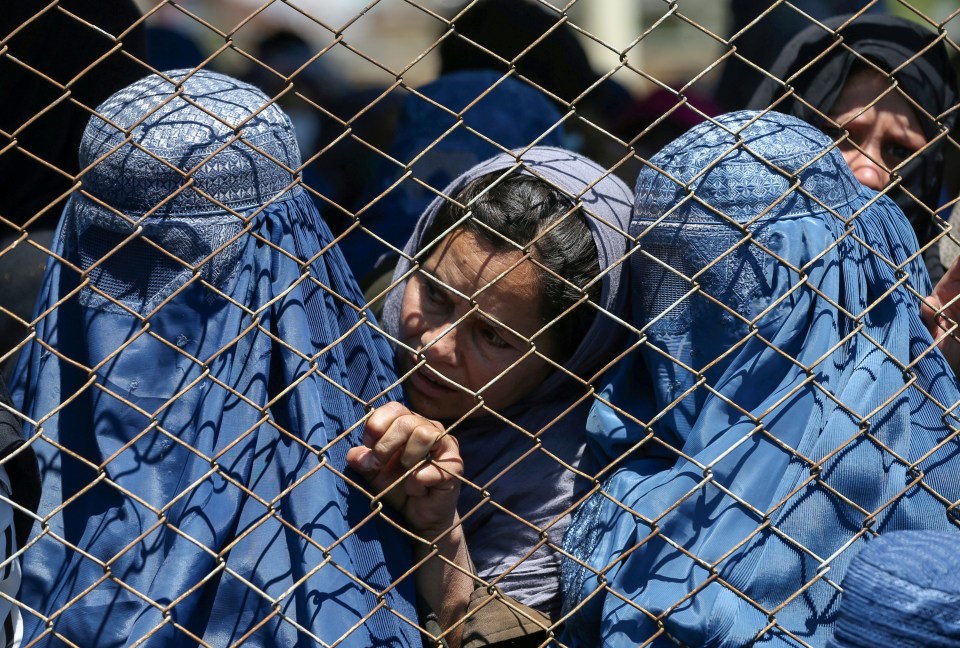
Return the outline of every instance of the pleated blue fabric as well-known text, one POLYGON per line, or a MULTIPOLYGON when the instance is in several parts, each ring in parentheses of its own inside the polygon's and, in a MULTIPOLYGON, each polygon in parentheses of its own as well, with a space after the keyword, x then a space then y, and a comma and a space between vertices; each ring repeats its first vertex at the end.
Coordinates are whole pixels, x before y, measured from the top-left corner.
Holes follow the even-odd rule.
POLYGON ((24 555, 21 600, 35 612, 25 611, 25 638, 45 645, 124 646, 145 640, 148 645, 281 646, 420 646, 411 581, 402 577, 410 565, 409 547, 389 523, 372 512, 370 500, 346 469, 345 452, 358 443, 367 406, 399 397, 388 344, 365 321, 362 295, 297 174, 300 160, 289 118, 256 88, 217 73, 181 70, 147 77, 113 96, 91 118, 81 147, 82 189, 73 194, 62 216, 40 296, 36 334, 17 367, 15 399, 29 418, 43 477, 42 518, 24 555))
POLYGON ((900 531, 883 535, 869 544, 852 562, 842 584, 844 590, 835 631, 826 648, 873 648, 877 646, 897 646, 901 648, 950 648, 960 644, 960 580, 956 577, 960 566, 960 538, 953 532, 921 531, 900 531))
POLYGON ((960 398, 956 379, 919 318, 920 297, 932 290, 910 224, 893 202, 859 185, 828 137, 795 118, 775 113, 737 112, 697 126, 656 155, 639 175, 630 232, 638 241, 631 257, 632 319, 640 345, 609 377, 587 423, 591 448, 607 461, 601 488, 578 510, 564 541, 573 558, 564 564, 565 645, 823 646, 836 622, 840 580, 868 537, 899 529, 937 529, 958 534, 952 503, 960 499, 958 425, 953 409, 960 398))

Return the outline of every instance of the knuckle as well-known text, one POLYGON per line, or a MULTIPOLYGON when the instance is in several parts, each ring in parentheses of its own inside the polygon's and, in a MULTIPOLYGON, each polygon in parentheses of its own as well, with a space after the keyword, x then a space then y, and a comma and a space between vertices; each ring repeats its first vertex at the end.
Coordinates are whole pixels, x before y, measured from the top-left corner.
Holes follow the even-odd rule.
POLYGON ((374 417, 394 419, 406 412, 406 408, 400 403, 396 401, 390 401, 374 409, 373 414, 374 417))
POLYGON ((440 435, 437 429, 431 425, 424 423, 420 423, 412 430, 411 437, 421 444, 431 446, 436 443, 440 435))
POLYGON ((365 425, 366 429, 381 435, 386 432, 392 423, 407 412, 406 408, 401 404, 395 401, 391 401, 373 410, 365 425))

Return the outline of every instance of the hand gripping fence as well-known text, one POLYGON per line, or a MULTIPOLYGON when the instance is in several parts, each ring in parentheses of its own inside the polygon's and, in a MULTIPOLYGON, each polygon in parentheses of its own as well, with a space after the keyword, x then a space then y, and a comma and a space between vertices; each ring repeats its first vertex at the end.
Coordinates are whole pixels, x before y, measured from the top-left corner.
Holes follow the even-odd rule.
MULTIPOLYGON (((909 628, 892 645, 933 645, 952 625, 877 620, 848 588, 864 587, 865 548, 900 531, 930 532, 941 550, 958 533, 960 438, 955 261, 960 250, 956 126, 959 11, 921 0, 853 0, 835 17, 815 1, 605 3, 598 0, 374 0, 366 5, 297 1, 28 0, 0 17, 0 75, 8 98, 0 109, 0 367, 11 398, 0 389, 0 626, 7 646, 478 646, 510 641, 532 646, 856 645, 857 628, 909 628), (401 429, 407 445, 371 469, 358 451, 401 429), (389 433, 379 429, 394 400, 407 409, 389 433), (870 118, 895 122, 880 143, 868 136, 870 118)), ((905 555, 889 610, 912 609, 907 593, 937 589, 936 579, 908 579, 945 561, 905 555)))

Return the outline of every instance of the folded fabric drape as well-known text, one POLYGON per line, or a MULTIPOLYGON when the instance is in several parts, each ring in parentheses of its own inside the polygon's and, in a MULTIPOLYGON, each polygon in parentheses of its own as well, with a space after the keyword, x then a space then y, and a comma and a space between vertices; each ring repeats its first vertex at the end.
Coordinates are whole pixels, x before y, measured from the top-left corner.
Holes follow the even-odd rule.
POLYGON ((37 311, 36 336, 18 364, 15 399, 36 426, 29 425, 43 473, 42 519, 25 554, 22 601, 37 613, 25 612, 26 639, 46 638, 51 645, 124 646, 148 638, 151 645, 281 646, 333 644, 348 646, 419 645, 411 579, 402 577, 410 565, 409 545, 375 510, 346 467, 345 452, 358 443, 368 405, 399 397, 388 344, 368 323, 354 279, 297 175, 300 159, 289 118, 255 87, 209 71, 178 70, 145 78, 113 96, 91 117, 81 148, 83 187, 72 196, 60 223, 37 311))
POLYGON ((899 529, 939 529, 958 533, 952 503, 960 499, 958 425, 953 409, 960 398, 956 379, 919 318, 920 297, 931 290, 910 224, 893 202, 858 184, 826 135, 792 116, 744 111, 696 127, 657 154, 639 176, 630 230, 639 247, 631 256, 632 318, 641 346, 612 373, 591 413, 588 434, 593 449, 609 466, 603 486, 577 513, 564 542, 574 559, 564 565, 565 609, 573 614, 567 623, 566 645, 583 646, 640 644, 705 646, 822 645, 833 630, 843 573, 869 536, 899 529))

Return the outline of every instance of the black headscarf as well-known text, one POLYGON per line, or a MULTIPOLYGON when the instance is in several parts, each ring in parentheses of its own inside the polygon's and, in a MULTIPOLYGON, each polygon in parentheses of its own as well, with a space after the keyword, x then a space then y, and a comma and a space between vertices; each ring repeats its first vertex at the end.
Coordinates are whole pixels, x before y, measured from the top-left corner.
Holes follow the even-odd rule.
POLYGON ((506 71, 510 66, 500 60, 512 61, 520 56, 514 65, 520 74, 567 102, 572 101, 598 79, 599 75, 593 70, 586 53, 569 24, 561 22, 560 13, 550 13, 537 4, 528 0, 481 0, 455 19, 454 26, 456 34, 440 42, 441 74, 471 69, 493 69, 506 71))
MULTIPOLYGON (((117 90, 146 75, 146 45, 142 26, 135 23, 142 17, 132 0, 61 0, 51 8, 49 0, 18 0, 4 4, 0 17, 0 38, 8 38, 5 49, 0 48, 0 86, 5 92, 0 111, 0 219, 0 261, 0 280, 5 288, 0 293, 0 357, 21 342, 28 332, 20 320, 30 320, 48 254, 24 241, 10 249, 21 233, 4 221, 27 227, 31 242, 48 247, 62 207, 80 170, 77 155, 81 136, 93 109, 117 90), (123 50, 113 50, 120 42, 123 50), (17 320, 4 312, 15 313, 17 320)), ((12 358, 4 369, 12 369, 12 358)))
MULTIPOLYGON (((840 16, 823 21, 828 31, 816 25, 807 28, 789 41, 769 71, 776 79, 768 79, 759 86, 749 103, 750 109, 761 110, 773 106, 775 110, 794 115, 816 126, 825 126, 826 122, 820 113, 828 113, 838 98, 855 64, 865 59, 885 71, 891 72, 904 92, 923 109, 916 111, 918 120, 928 141, 951 129, 956 121, 956 112, 946 112, 957 103, 957 80, 940 35, 916 23, 897 17, 881 15, 864 15, 846 25, 851 16, 840 16), (790 88, 817 111, 792 97, 774 105, 790 88), (815 64, 795 78, 794 74, 821 56, 815 64)), ((939 207, 944 163, 944 137, 928 146, 899 172, 902 190, 894 189, 890 194, 910 220, 921 246, 930 241, 937 232, 929 212, 939 207)))

